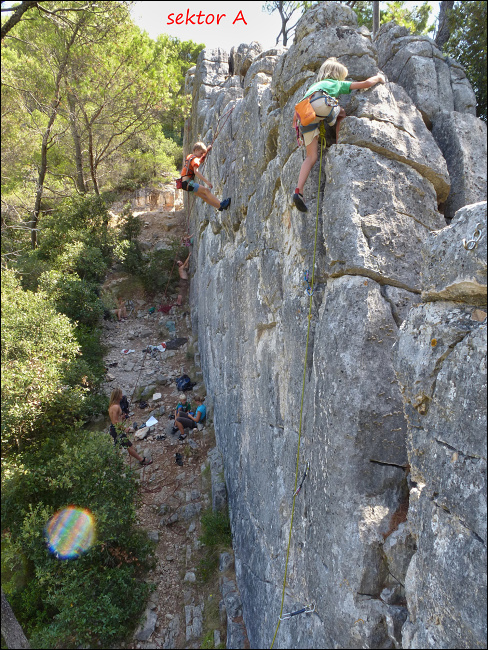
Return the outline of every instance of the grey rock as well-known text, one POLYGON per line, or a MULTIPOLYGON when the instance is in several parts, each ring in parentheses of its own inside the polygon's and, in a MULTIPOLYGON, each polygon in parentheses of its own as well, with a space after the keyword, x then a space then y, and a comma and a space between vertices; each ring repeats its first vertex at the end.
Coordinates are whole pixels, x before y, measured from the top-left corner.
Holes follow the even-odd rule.
POLYGON ((151 609, 147 609, 145 613, 143 621, 138 629, 134 634, 134 638, 139 641, 147 641, 154 631, 157 623, 157 613, 151 609))
POLYGON ((224 572, 231 568, 233 565, 234 560, 230 553, 226 552, 224 552, 220 554, 219 561, 219 571, 224 572))
POLYGON ((450 219, 454 216, 455 212, 464 206, 487 200, 487 127, 485 122, 473 115, 454 112, 439 112, 434 119, 432 134, 441 150, 447 164, 451 185, 451 190, 444 207, 445 216, 450 219))
POLYGON ((194 518, 201 512, 202 508, 201 503, 191 503, 187 505, 180 509, 180 514, 183 521, 187 522, 194 518))
POLYGON ((157 543, 159 540, 159 534, 157 530, 153 531, 148 531, 148 538, 152 541, 157 543))
POLYGON ((196 576, 194 572, 191 571, 187 571, 184 577, 184 582, 189 582, 191 583, 196 582, 196 576))
POLYGON ((415 540, 416 550, 406 572, 405 583, 408 617, 402 632, 404 648, 427 647, 474 647, 483 643, 486 636, 486 606, 486 557, 484 550, 486 538, 486 324, 472 317, 476 309, 468 303, 479 301, 480 292, 470 290, 474 280, 486 290, 486 263, 475 257, 471 258, 460 242, 460 235, 472 215, 479 216, 482 209, 486 220, 486 203, 459 210, 452 225, 440 232, 426 245, 424 253, 424 299, 432 298, 436 300, 413 308, 402 326, 399 338, 394 347, 395 368, 401 385, 408 424, 408 448, 411 476, 409 528, 415 540), (451 302, 441 299, 454 296, 460 302, 451 302))
POLYGON ((423 288, 422 297, 423 301, 442 300, 449 300, 463 302, 468 304, 485 306, 487 302, 487 201, 462 208, 456 213, 450 226, 430 236, 425 243, 422 251, 424 262, 422 269, 423 288), (479 241, 474 241, 473 236, 478 230, 479 241), (463 245, 463 240, 466 244, 467 248, 463 245))
MULTIPOLYGON (((355 12, 341 3, 320 3, 301 16, 292 46, 281 54, 251 53, 242 69, 248 46, 241 48, 242 58, 230 65, 221 51, 204 51, 187 80, 194 100, 184 145, 186 152, 197 138, 211 141, 220 117, 228 113, 229 120, 215 141, 204 171, 218 196, 232 196, 232 209, 218 214, 204 202, 196 202, 190 222, 194 237, 191 312, 205 385, 212 402, 217 449, 210 454, 213 508, 229 507, 236 558, 236 573, 250 647, 264 647, 275 632, 269 603, 280 601, 300 436, 299 480, 308 459, 311 468, 296 499, 287 581, 286 607, 300 609, 304 603, 319 602, 322 615, 306 615, 279 628, 276 647, 400 647, 401 643, 423 642, 428 613, 416 614, 433 597, 429 592, 430 519, 421 507, 411 506, 402 530, 397 517, 405 517, 407 488, 431 481, 425 494, 447 509, 481 539, 483 450, 476 434, 484 419, 467 387, 462 353, 483 373, 480 315, 473 317, 480 305, 445 304, 443 311, 420 301, 425 289, 424 243, 447 224, 440 209, 455 178, 429 128, 442 110, 472 115, 461 69, 445 59, 428 37, 414 37, 392 26, 382 32, 381 55, 367 30, 357 28, 355 12), (304 188, 310 212, 302 216, 290 202, 303 159, 291 128, 294 107, 315 77, 326 56, 334 56, 347 65, 350 80, 365 79, 388 65, 388 84, 340 97, 346 113, 337 145, 330 130, 321 170, 315 165, 304 188), (303 280, 305 268, 314 271, 315 291, 310 301, 303 280), (407 356, 403 361, 391 350, 401 331, 407 356), (459 419, 459 404, 452 404, 451 392, 470 412, 468 426, 459 419), (441 420, 438 442, 428 441, 423 419, 434 429, 441 420), (432 85, 431 97, 422 82, 424 72, 432 85), (318 206, 317 246, 314 251, 316 202, 318 206), (454 468, 449 476, 432 463, 454 468), (412 573, 417 556, 422 569, 412 573)), ((467 578, 471 570, 484 574, 478 556, 464 557, 465 589, 472 580, 477 599, 465 620, 482 627, 481 579, 467 578)), ((448 590, 447 575, 454 585, 451 569, 442 571, 442 549, 434 564, 446 603, 462 605, 448 590)), ((437 647, 458 643, 451 626, 437 638, 437 647)), ((461 272, 454 267, 444 272, 447 281, 461 272)), ((237 599, 228 603, 233 613, 240 612, 237 599)), ((475 169, 466 159, 461 169, 475 169)))

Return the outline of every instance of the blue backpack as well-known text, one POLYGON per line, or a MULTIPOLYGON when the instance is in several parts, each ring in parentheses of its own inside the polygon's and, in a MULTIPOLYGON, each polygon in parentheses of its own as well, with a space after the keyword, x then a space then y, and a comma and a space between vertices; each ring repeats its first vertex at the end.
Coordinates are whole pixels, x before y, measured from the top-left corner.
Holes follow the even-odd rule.
POLYGON ((182 391, 191 390, 195 384, 191 382, 190 377, 187 375, 182 375, 181 377, 176 380, 176 386, 178 391, 182 391))

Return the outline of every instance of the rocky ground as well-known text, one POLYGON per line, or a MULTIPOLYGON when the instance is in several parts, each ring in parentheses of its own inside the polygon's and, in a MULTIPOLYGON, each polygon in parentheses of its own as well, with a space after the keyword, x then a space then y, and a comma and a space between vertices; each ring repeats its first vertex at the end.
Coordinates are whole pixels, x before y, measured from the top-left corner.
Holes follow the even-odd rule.
MULTIPOLYGON (((152 459, 152 464, 140 471, 140 501, 137 512, 139 524, 155 542, 155 565, 147 580, 156 586, 134 638, 126 643, 126 648, 193 648, 218 647, 222 638, 225 648, 225 616, 219 615, 219 581, 228 580, 228 570, 232 562, 231 557, 223 561, 222 571, 207 583, 199 581, 198 565, 204 555, 199 538, 201 531, 199 516, 211 503, 210 465, 206 454, 216 446, 211 420, 201 431, 188 430, 188 437, 183 441, 173 431, 173 421, 169 417, 173 413, 179 398, 175 380, 183 374, 188 374, 196 385, 187 394, 190 400, 197 394, 205 396, 196 343, 192 335, 188 304, 172 308, 168 314, 158 312, 159 304, 176 302, 177 295, 159 295, 149 299, 125 274, 114 272, 106 280, 103 291, 132 302, 125 321, 105 321, 103 340, 108 350, 105 360, 107 372, 104 390, 107 395, 118 385, 131 400, 129 424, 137 423, 138 428, 131 438, 139 454, 152 459), (148 352, 148 347, 179 338, 181 346, 174 350, 148 352), (142 440, 137 439, 138 432, 152 415, 157 421, 142 440), (180 465, 176 461, 176 453, 181 454, 180 465), (141 409, 141 401, 148 403, 141 409)), ((150 246, 164 245, 164 236, 185 236, 184 212, 147 211, 137 214, 146 222, 141 238, 150 246)))

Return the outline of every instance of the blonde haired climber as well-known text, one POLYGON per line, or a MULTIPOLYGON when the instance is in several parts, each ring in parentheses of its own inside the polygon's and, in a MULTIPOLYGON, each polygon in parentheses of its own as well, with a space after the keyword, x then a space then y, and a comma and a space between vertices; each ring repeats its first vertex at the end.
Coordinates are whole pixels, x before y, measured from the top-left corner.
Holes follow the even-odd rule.
POLYGON ((336 98, 343 94, 349 94, 351 90, 368 88, 378 83, 385 83, 385 78, 381 73, 360 82, 353 82, 345 81, 348 74, 348 69, 334 57, 330 57, 323 63, 317 75, 317 81, 309 87, 302 100, 308 97, 317 117, 309 125, 300 127, 306 149, 306 157, 301 167, 297 186, 293 195, 293 203, 301 213, 309 211, 303 199, 303 189, 306 181, 318 157, 318 142, 320 122, 324 120, 331 126, 336 125, 336 141, 338 136, 341 121, 346 117, 344 109, 339 106, 336 98))

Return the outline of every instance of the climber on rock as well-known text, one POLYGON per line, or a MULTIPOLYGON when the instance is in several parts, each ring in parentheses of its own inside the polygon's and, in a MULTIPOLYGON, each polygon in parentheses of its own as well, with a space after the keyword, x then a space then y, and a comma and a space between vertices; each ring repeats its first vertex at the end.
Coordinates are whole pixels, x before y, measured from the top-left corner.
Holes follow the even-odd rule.
POLYGON ((179 292, 176 304, 174 305, 178 306, 182 306, 186 299, 188 294, 189 284, 188 272, 189 262, 191 252, 190 252, 185 262, 179 260, 176 262, 178 269, 180 279, 179 284, 179 292))
POLYGON ((207 203, 220 211, 227 210, 231 202, 231 197, 220 202, 217 197, 210 192, 210 190, 195 182, 195 176, 202 182, 207 184, 210 189, 214 186, 198 171, 198 167, 200 166, 211 149, 211 145, 207 148, 203 142, 197 142, 193 147, 193 153, 186 157, 184 166, 181 173, 181 188, 188 192, 192 192, 207 203))
POLYGON ((344 109, 338 105, 335 98, 342 94, 349 94, 351 90, 368 88, 378 83, 385 83, 385 78, 381 73, 360 82, 353 82, 345 81, 348 74, 348 69, 333 57, 326 60, 322 65, 318 73, 316 83, 310 86, 302 100, 310 96, 310 102, 316 114, 316 119, 306 126, 300 127, 306 149, 306 157, 302 164, 299 175, 298 184, 293 195, 293 201, 298 210, 306 213, 308 209, 303 199, 303 189, 306 181, 318 157, 318 143, 320 123, 324 120, 331 126, 336 125, 336 141, 339 133, 340 124, 346 115, 344 109))

